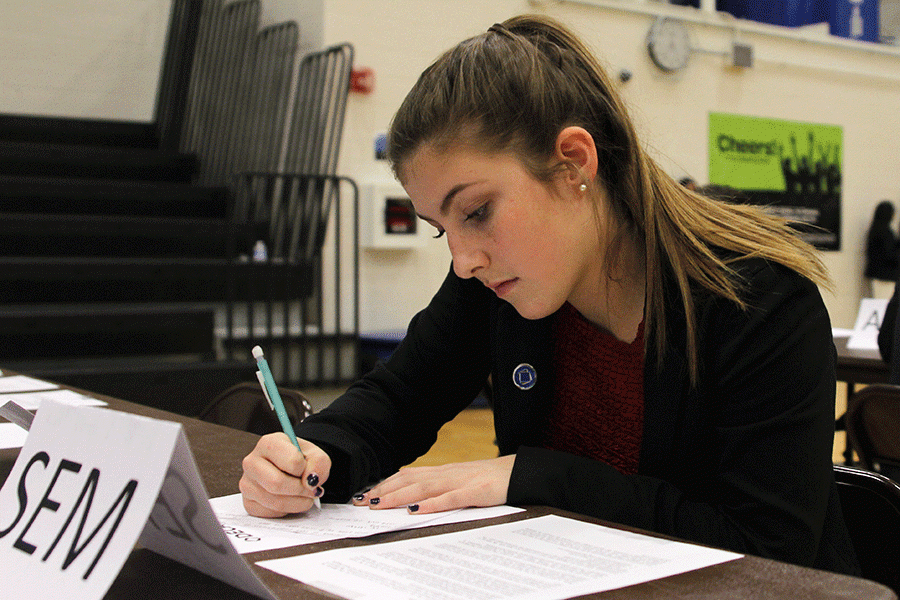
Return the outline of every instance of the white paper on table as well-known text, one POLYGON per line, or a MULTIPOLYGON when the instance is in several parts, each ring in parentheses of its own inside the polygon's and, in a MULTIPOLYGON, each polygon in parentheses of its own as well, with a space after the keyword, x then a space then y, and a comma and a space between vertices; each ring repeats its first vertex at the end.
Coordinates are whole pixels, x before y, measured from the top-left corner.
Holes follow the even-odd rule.
POLYGON ((0 449, 22 448, 28 436, 28 431, 13 423, 4 422, 0 424, 0 449))
POLYGON ((43 390, 58 389, 60 385, 23 375, 13 375, 11 376, 4 376, 0 377, 0 393, 29 392, 43 390))
POLYGON ((739 554, 627 532, 563 517, 552 515, 458 532, 355 548, 347 548, 259 562, 260 566, 350 600, 369 600, 387 598, 394 600, 468 600, 472 598, 506 600, 559 600, 637 584, 740 558, 739 554))
POLYGON ((42 391, 11 393, 7 393, 0 395, 0 403, 11 400, 15 402, 24 409, 34 411, 38 410, 42 402, 47 401, 51 401, 66 405, 77 406, 106 406, 107 402, 67 389, 55 389, 42 391))
POLYGON ((315 543, 337 539, 361 537, 393 531, 496 517, 523 511, 523 509, 507 506, 467 509, 422 515, 411 514, 404 508, 378 510, 346 504, 323 504, 320 509, 312 509, 307 513, 276 519, 259 518, 248 515, 242 504, 241 493, 212 499, 210 503, 225 532, 238 552, 245 553, 315 543))

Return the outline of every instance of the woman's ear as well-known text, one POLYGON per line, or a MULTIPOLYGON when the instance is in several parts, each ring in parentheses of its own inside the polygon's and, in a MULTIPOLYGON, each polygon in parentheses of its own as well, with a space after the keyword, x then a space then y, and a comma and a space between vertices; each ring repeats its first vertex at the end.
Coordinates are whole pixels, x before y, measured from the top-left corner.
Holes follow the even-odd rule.
POLYGON ((589 132, 580 126, 570 126, 563 129, 559 134, 556 141, 556 160, 573 167, 567 175, 575 185, 579 185, 587 181, 593 181, 596 176, 598 167, 598 160, 596 148, 593 138, 589 132))

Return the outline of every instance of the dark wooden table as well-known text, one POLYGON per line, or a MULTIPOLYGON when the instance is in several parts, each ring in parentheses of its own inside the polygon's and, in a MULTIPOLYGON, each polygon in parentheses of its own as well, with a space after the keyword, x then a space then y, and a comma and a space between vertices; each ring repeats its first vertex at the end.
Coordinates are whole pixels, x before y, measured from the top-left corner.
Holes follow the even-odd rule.
MULTIPOLYGON (((862 579, 839 575, 750 556, 741 559, 638 585, 588 596, 592 598, 631 599, 685 598, 690 599, 731 598, 740 600, 790 598, 794 600, 839 598, 896 599, 896 595, 884 586, 862 579)), ((138 548, 133 551, 105 598, 109 600, 165 599, 170 600, 250 600, 251 596, 228 585, 147 550, 138 548)), ((241 471, 241 459, 254 447, 257 437, 251 434, 99 395, 113 409, 182 423, 202 477, 211 497, 236 493, 241 471)), ((549 514, 557 514, 615 527, 616 525, 544 507, 529 507, 525 512, 489 520, 382 534, 363 539, 347 539, 244 555, 250 562, 302 554, 322 550, 400 540, 507 522, 549 514)), ((260 577, 280 599, 330 599, 334 597, 279 574, 254 566, 260 577)), ((11 469, 17 455, 16 450, 2 450, 0 454, 0 476, 4 479, 11 469)))
POLYGON ((846 382, 848 387, 848 394, 852 393, 856 384, 886 383, 888 381, 889 367, 887 363, 883 361, 878 350, 865 350, 847 349, 848 337, 835 337, 834 341, 837 351, 837 380, 846 382))
MULTIPOLYGON (((889 366, 881 357, 878 350, 869 350, 847 349, 848 337, 835 337, 834 341, 837 352, 837 361, 836 370, 837 380, 846 382, 846 398, 848 407, 857 384, 887 383, 889 375, 889 366)), ((847 441, 843 454, 845 464, 853 464, 853 452, 847 441)), ((840 415, 836 422, 836 430, 846 430, 844 423, 844 415, 840 415)))

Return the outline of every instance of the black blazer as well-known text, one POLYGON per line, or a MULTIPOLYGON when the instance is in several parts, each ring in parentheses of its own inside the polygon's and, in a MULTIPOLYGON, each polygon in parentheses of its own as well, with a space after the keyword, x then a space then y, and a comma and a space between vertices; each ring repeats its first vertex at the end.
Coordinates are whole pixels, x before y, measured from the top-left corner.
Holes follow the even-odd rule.
POLYGON ((828 315, 816 285, 786 269, 754 258, 738 262, 750 310, 744 311, 726 300, 696 293, 701 376, 696 388, 689 384, 685 347, 686 330, 677 289, 669 285, 667 297, 667 349, 660 362, 652 346, 645 357, 643 433, 638 475, 624 475, 604 463, 540 447, 554 390, 552 319, 527 320, 476 280, 461 280, 451 271, 431 303, 412 320, 407 335, 397 351, 328 407, 299 426, 298 434, 323 447, 334 461, 326 487, 326 500, 344 501, 354 492, 389 475, 426 452, 435 441, 438 429, 472 401, 491 373, 496 433, 500 454, 517 453, 507 503, 547 505, 727 549, 845 573, 858 572, 837 499, 831 460, 834 430, 835 354, 828 315), (534 387, 523 390, 514 385, 512 373, 523 362, 532 366, 537 374, 534 387))
POLYGON ((889 221, 885 223, 873 224, 867 236, 866 261, 864 272, 864 277, 886 281, 896 281, 898 274, 898 241, 891 228, 890 229, 889 221))

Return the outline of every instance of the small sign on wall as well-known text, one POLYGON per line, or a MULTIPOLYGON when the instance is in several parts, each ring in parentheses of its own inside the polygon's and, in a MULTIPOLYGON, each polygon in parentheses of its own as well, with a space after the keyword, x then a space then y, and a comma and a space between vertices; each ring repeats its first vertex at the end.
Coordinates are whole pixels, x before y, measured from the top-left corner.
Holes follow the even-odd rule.
POLYGON ((401 185, 395 183, 371 183, 362 186, 361 244, 363 248, 374 249, 410 249, 421 246, 437 232, 432 227, 420 221, 409 197, 401 185))

